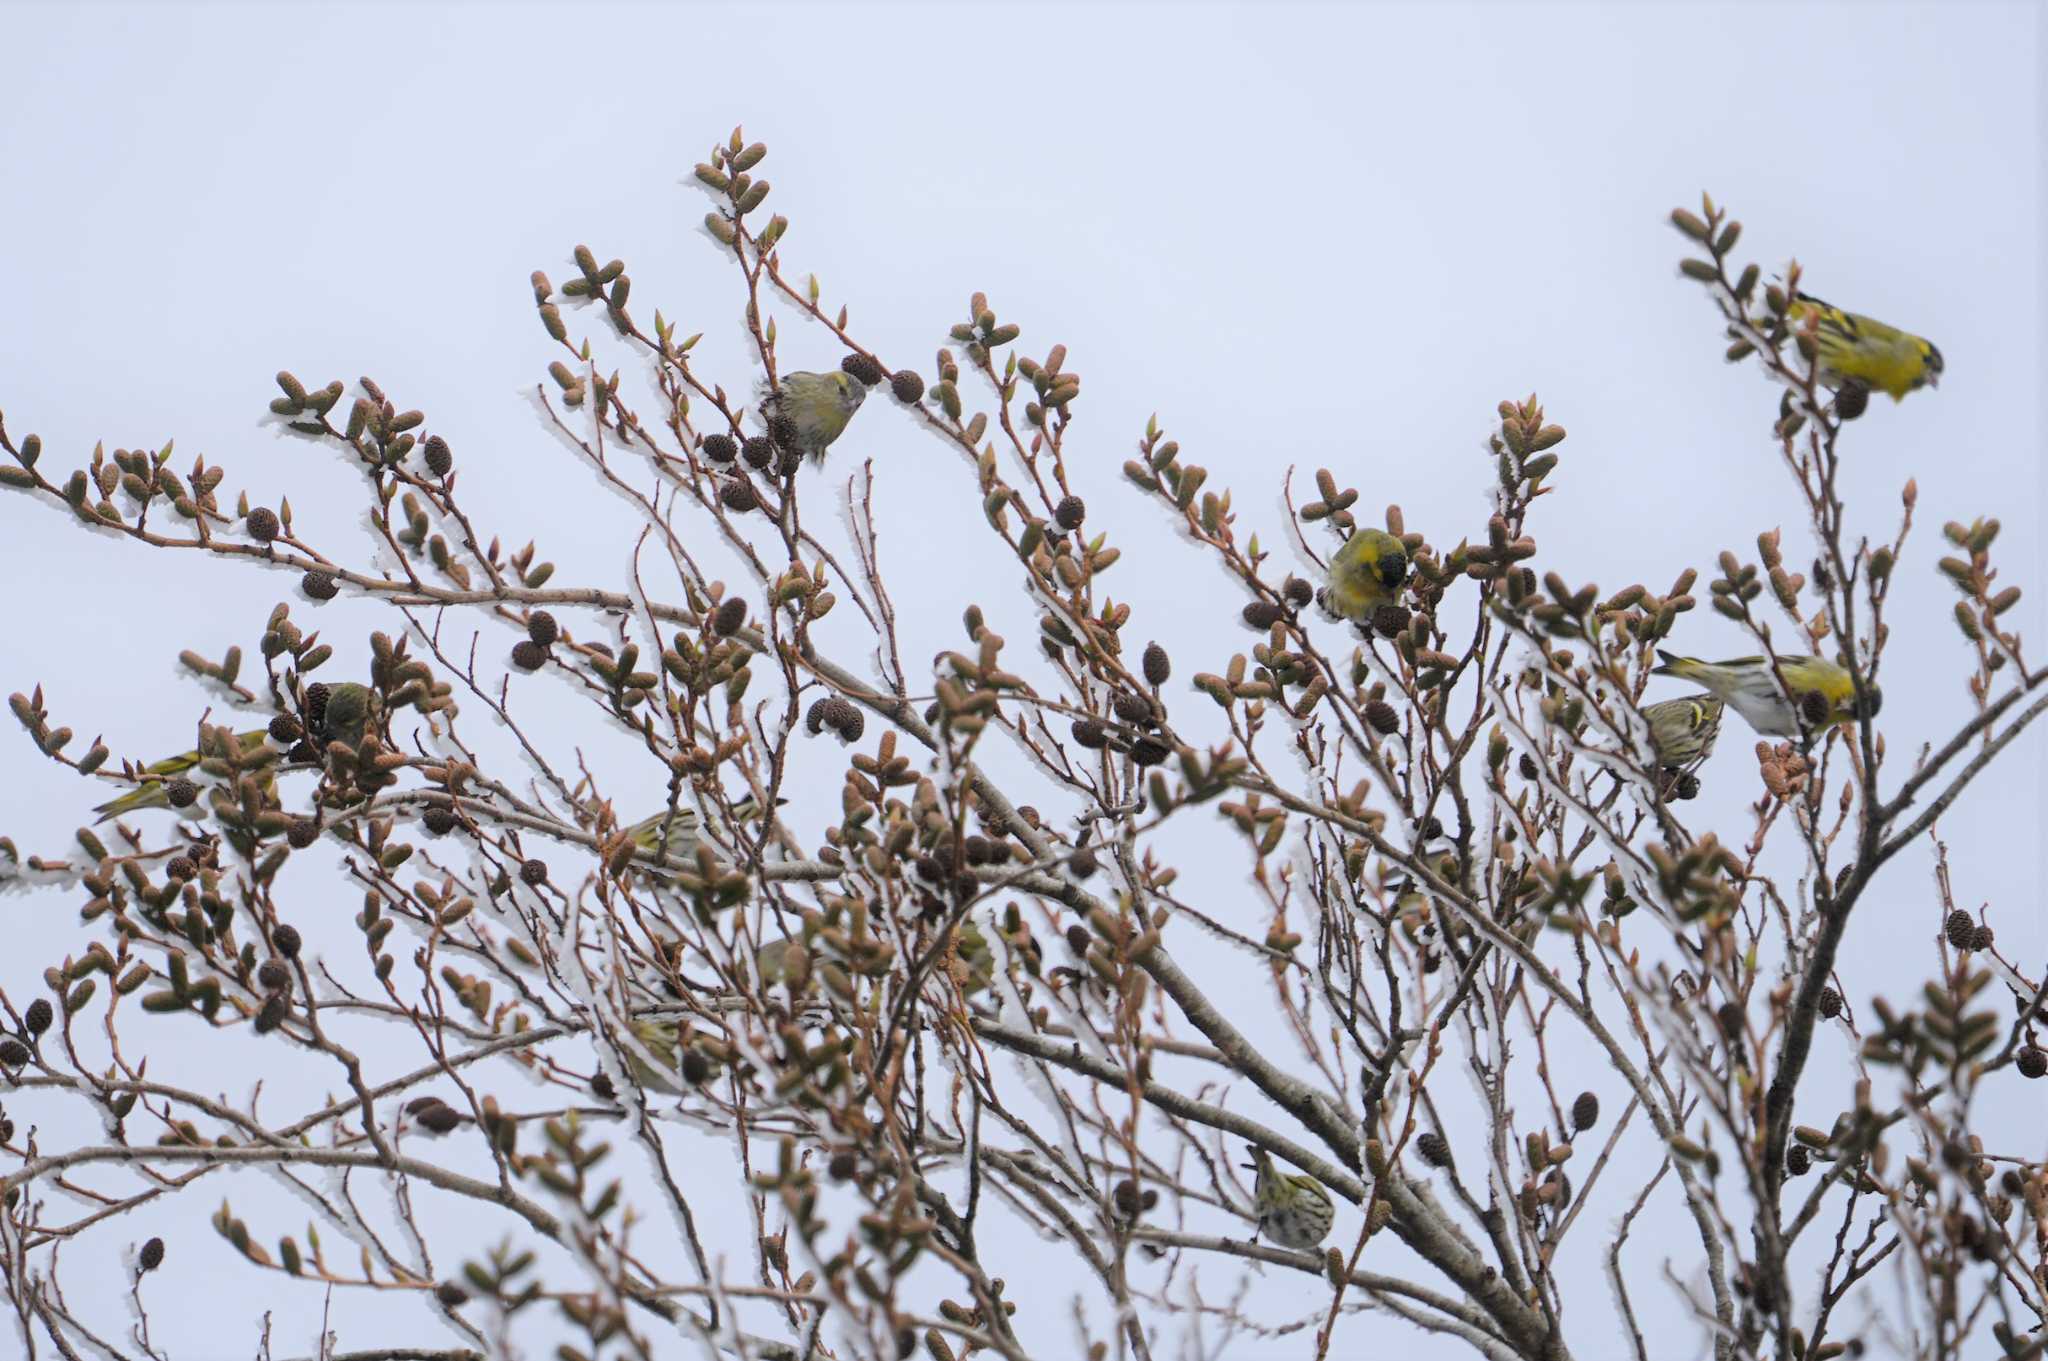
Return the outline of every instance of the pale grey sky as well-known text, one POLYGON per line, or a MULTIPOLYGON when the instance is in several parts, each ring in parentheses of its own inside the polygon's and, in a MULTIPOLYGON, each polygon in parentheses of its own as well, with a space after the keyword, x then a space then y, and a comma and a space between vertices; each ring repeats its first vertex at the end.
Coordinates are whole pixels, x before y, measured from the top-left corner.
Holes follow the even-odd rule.
MULTIPOLYGON (((282 366, 311 383, 369 373, 449 436, 479 517, 539 537, 567 580, 618 581, 626 562, 615 505, 578 487, 527 396, 551 355, 525 284, 536 266, 561 279, 576 242, 628 261, 639 315, 663 308, 735 390, 749 383, 731 273, 704 240, 690 166, 737 122, 766 144, 789 267, 818 274, 872 348, 921 369, 979 288, 1034 354, 1061 340, 1086 378, 1075 442, 1091 507, 1113 508, 1127 555, 1159 567, 1114 584, 1187 673, 1216 668, 1244 639, 1201 644, 1243 601, 1122 493, 1119 467, 1153 411, 1269 543, 1280 543, 1279 475, 1325 465, 1444 544, 1483 534, 1494 403, 1535 390, 1570 433, 1556 495, 1535 524, 1545 563, 1575 582, 1665 584, 1780 523, 1795 565, 1807 537, 1767 434, 1774 396, 1752 367, 1727 368, 1712 306, 1673 270, 1683 244, 1664 216, 1708 188, 1746 223, 1742 252, 1774 270, 1796 255, 1814 293, 1932 336, 1948 360, 1941 390, 1878 405, 1854 429, 1846 474, 1852 513, 1873 536, 1890 534, 1902 482, 1919 479, 1919 528, 1894 598, 1884 726, 1895 758, 1960 720, 1966 657, 1933 562, 1942 521, 1999 514, 2004 578, 2030 589, 2015 619, 2040 638, 2041 10, 2033 4, 1933 5, 734 6, 0 7, 9 89, 0 113, 0 412, 68 467, 99 441, 207 453, 259 502, 292 488, 299 517, 347 543, 347 511, 315 499, 355 480, 258 421, 282 366)), ((173 676, 177 649, 249 645, 290 584, 96 540, 0 495, 0 563, 14 600, 0 691, 45 684, 58 721, 104 728, 117 753, 191 721, 199 692, 173 676)), ((879 401, 839 448, 878 460, 884 561, 906 617, 906 659, 955 642, 961 606, 978 597, 1021 643, 1031 626, 1008 584, 989 590, 957 563, 986 559, 984 529, 950 458, 879 401)), ((2030 740, 1944 824, 1963 899, 2040 959, 2040 740, 2030 740)), ((13 735, 0 828, 28 849, 60 850, 90 799, 13 735)), ((1915 987, 1923 955, 1899 972, 1897 933, 1931 930, 1925 856, 1849 942, 1842 968, 1870 993, 1915 987)), ((247 1355, 246 1330, 214 1346, 218 1301, 159 1301, 181 1356, 247 1355)), ((1734 835, 1754 777, 1734 728, 1706 802, 1734 835)), ((824 368, 838 358, 828 335, 785 320, 784 362, 824 368)), ((1743 650, 1733 626, 1701 609, 1679 641, 1704 656, 1743 650)), ((224 1248, 195 1225, 177 1267, 199 1273, 224 1248)), ((339 604, 319 617, 339 642, 378 620, 339 604)), ((19 956, 0 970, 10 988, 34 974, 19 956)), ((9 921, 51 909, 7 896, 9 921)))

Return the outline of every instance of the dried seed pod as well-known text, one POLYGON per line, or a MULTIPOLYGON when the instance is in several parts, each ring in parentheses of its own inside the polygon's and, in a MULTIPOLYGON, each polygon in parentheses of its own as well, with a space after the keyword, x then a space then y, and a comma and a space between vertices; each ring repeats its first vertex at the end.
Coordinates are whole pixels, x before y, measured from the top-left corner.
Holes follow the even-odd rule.
POLYGON ((162 1237, 152 1237, 143 1244, 138 1254, 138 1265, 143 1272, 153 1271, 161 1265, 165 1256, 165 1245, 162 1237))
POLYGON ((267 1034, 277 1029, 289 1018, 290 1010, 288 993, 274 992, 267 996, 258 1012, 253 1024, 254 1033, 267 1034))
POLYGON ((1378 605, 1372 613, 1372 623, 1375 630, 1385 637, 1392 638, 1400 634, 1409 624, 1411 616, 1406 607, 1391 602, 1378 605))
POLYGON ((857 741, 864 729, 864 720, 859 709, 841 696, 831 696, 818 706, 819 720, 822 725, 833 730, 846 742, 857 741))
POLYGON ((2020 1050, 2017 1059, 2017 1067, 2022 1075, 2030 1080, 2039 1079, 2048 1074, 2048 1051, 2033 1045, 2028 1045, 2020 1050))
POLYGON ((305 818, 295 818, 286 826, 286 840, 293 849, 306 849, 318 839, 319 825, 311 819, 305 818))
POLYGON ((416 1123, 430 1134, 443 1135, 451 1132, 463 1122, 462 1114, 446 1102, 435 1099, 415 1112, 416 1123))
POLYGON ((1072 735, 1076 743, 1085 748, 1093 750, 1102 749, 1107 743, 1107 732, 1105 726, 1097 719, 1090 717, 1082 717, 1074 720, 1071 727, 1072 735))
POLYGON ((1574 1130, 1580 1132, 1591 1129, 1598 1121, 1600 1105, 1597 1095, 1590 1090, 1581 1093, 1573 1103, 1571 1114, 1574 1130))
POLYGON ((744 514, 757 508, 759 504, 758 495, 750 484, 742 480, 727 481, 721 488, 720 498, 724 505, 733 512, 744 514))
POLYGON ((741 455, 747 465, 758 470, 766 468, 773 458, 774 446, 770 439, 758 436, 746 438, 741 447, 741 455))
POLYGON ((914 403, 920 400, 924 394, 925 384, 920 375, 911 370, 901 370, 894 374, 890 380, 892 393, 898 401, 907 404, 914 403))
POLYGON ((1055 521, 1063 531, 1072 532, 1080 529, 1085 519, 1086 513, 1085 503, 1078 495, 1068 495, 1058 502, 1054 514, 1055 521))
POLYGON ((1142 656, 1142 672, 1147 682, 1155 687, 1164 685, 1171 675, 1170 657, 1156 641, 1148 644, 1142 656))
POLYGON ((1365 716, 1368 723, 1377 731, 1383 735, 1393 735, 1400 730, 1400 716, 1392 705, 1383 700, 1373 700, 1365 706, 1365 716))
POLYGON ((23 1015, 24 1030, 31 1036, 38 1036, 47 1031, 53 1022, 54 1016, 53 1008, 47 999, 37 997, 26 1008, 23 1015))
POLYGON ((431 435, 424 441, 424 456, 427 467, 436 477, 445 477, 452 469, 452 453, 446 440, 438 435, 431 435))
POLYGON ((547 863, 538 859, 527 859, 520 865, 519 878, 529 886, 537 887, 547 882, 549 873, 547 863))
POLYGON ((1833 1019, 1839 1016, 1843 1009, 1843 1000, 1839 992, 1832 987, 1825 987, 1818 1000, 1818 1011, 1823 1019, 1833 1019))
POLYGON ((747 616, 746 600, 739 596, 731 596, 722 601, 714 613, 712 623, 715 632, 723 636, 729 636, 737 632, 745 623, 747 616))
POLYGON ((700 442, 699 449, 709 461, 721 464, 730 464, 739 456, 739 446, 731 436, 724 434, 713 434, 706 437, 700 442))
POLYGON ((1959 951, 1969 951, 1973 946, 1976 924, 1967 912, 1961 909, 1956 909, 1949 914, 1945 922, 1945 934, 1950 946, 1959 951))
POLYGON ((1141 766, 1154 766, 1163 763, 1171 754, 1171 748, 1164 742, 1154 737, 1146 736, 1140 738, 1132 745, 1130 754, 1135 763, 1141 766))
POLYGON ((548 650, 530 639, 521 639, 511 650, 511 660, 514 666, 529 672, 537 670, 546 664, 549 656, 548 650))
POLYGON ((552 614, 544 610, 532 611, 527 617, 526 624, 529 640, 544 648, 552 646, 560 637, 559 623, 552 614))
POLYGON ((877 361, 867 355, 855 353, 845 356, 840 363, 842 371, 853 377, 865 387, 874 387, 888 377, 887 373, 877 361))
POLYGON ((302 578, 301 585, 302 590, 307 597, 316 601, 325 601, 333 599, 338 593, 338 584, 336 578, 329 572, 318 570, 308 570, 302 578))
POLYGON ((1256 600, 1245 605, 1241 613, 1242 620, 1252 628, 1263 632, 1271 629, 1282 617, 1281 607, 1271 602, 1264 600, 1256 600))
POLYGON ((423 825, 429 835, 438 837, 445 835, 458 825, 458 819, 452 810, 444 806, 436 805, 427 809, 422 819, 423 825))
POLYGON ((181 776, 166 782, 164 786, 166 797, 172 807, 181 809, 189 807, 196 801, 199 793, 198 786, 191 780, 181 776))
POLYGON ((1447 1141, 1439 1134, 1434 1131, 1428 1131, 1417 1135, 1415 1143, 1419 1156, 1429 1165, 1439 1168, 1448 1168, 1452 1166, 1452 1155, 1447 1141))
POLYGON ((250 537, 261 543, 268 543, 276 539, 281 530, 281 524, 275 512, 266 507, 257 507, 249 511, 245 519, 245 527, 250 537))

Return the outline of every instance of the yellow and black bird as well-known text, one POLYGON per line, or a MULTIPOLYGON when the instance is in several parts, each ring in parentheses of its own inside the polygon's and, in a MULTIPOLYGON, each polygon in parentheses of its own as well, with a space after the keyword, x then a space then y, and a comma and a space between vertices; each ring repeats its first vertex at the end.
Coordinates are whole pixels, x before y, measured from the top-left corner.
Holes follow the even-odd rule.
MULTIPOLYGON (((1759 735, 1785 737, 1802 735, 1802 717, 1814 729, 1859 718, 1851 674, 1836 662, 1817 656, 1779 656, 1776 671, 1783 681, 1783 693, 1774 679, 1769 658, 1752 656, 1712 663, 1659 651, 1664 663, 1652 674, 1675 676, 1698 684, 1737 710, 1759 735)), ((1863 712, 1874 717, 1883 700, 1876 686, 1866 683, 1863 712)))
POLYGON ((1399 537, 1378 528, 1357 528, 1332 558, 1324 598, 1325 607, 1344 619, 1368 624, 1378 606, 1395 602, 1408 577, 1410 562, 1407 548, 1399 537))
POLYGON ((1896 402, 1918 387, 1937 387, 1945 366, 1940 350, 1930 341, 1869 317, 1845 311, 1808 294, 1799 293, 1786 314, 1795 329, 1811 328, 1821 381, 1833 387, 1852 385, 1888 393, 1896 402))

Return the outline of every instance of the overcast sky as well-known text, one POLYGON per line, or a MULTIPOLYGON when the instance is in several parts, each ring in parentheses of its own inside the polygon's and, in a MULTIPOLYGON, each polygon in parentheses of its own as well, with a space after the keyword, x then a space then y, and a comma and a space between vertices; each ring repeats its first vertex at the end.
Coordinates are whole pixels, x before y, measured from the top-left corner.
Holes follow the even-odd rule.
MULTIPOLYGON (((1220 667, 1245 636, 1213 637, 1243 601, 1120 489, 1119 467, 1152 412, 1276 545, 1281 474, 1324 465, 1443 544, 1483 535, 1495 402, 1535 390, 1572 434, 1535 528, 1546 565, 1572 580, 1653 588, 1780 523, 1793 566, 1809 541, 1767 435, 1775 397, 1753 367, 1726 367, 1712 306, 1673 269, 1683 244, 1664 217, 1708 188, 1747 224, 1741 250, 1773 272, 1796 256, 1812 292, 1933 337, 1948 361, 1941 390, 1875 404, 1847 441, 1846 491, 1858 530, 1889 538, 1904 480, 1919 479, 1920 521, 1894 599, 1884 725, 1895 760, 1964 717, 1967 656, 1932 564, 1943 520, 2000 515, 2002 582, 2028 586, 2018 627, 2040 639, 2041 11, 2030 4, 1937 5, 1020 6, 644 7, 0 7, 8 91, 0 110, 0 408, 12 433, 40 432, 47 466, 82 464, 96 441, 207 454, 259 503, 290 489, 299 515, 346 543, 347 515, 316 496, 355 485, 322 457, 259 423, 280 367, 309 382, 371 374, 452 440, 471 508, 515 543, 536 533, 566 580, 616 587, 627 564, 617 504, 579 487, 528 398, 551 353, 525 283, 536 266, 564 279, 576 242, 629 263, 636 315, 706 332, 699 360, 735 391, 750 385, 731 272, 704 238, 689 168, 737 123, 766 144, 787 269, 817 274, 872 349, 922 370, 978 288, 1036 355, 1060 340, 1086 380, 1073 447, 1083 492, 1145 569, 1112 584, 1187 673, 1220 667)), ((56 717, 133 755, 149 737, 189 728, 201 695, 174 676, 177 649, 249 648, 288 582, 98 540, 0 495, 0 561, 11 604, 0 691, 46 685, 56 717)), ((955 643, 961 606, 978 597, 1013 640, 1032 630, 1012 583, 977 581, 987 534, 957 463, 879 400, 835 452, 877 459, 884 563, 906 621, 906 659, 955 643)), ((2040 960, 2041 747, 2031 738, 1943 824, 1966 906, 1984 905, 2020 960, 2040 960)), ((1896 972, 1897 935, 1934 929, 1926 856, 1900 866, 1843 956, 1861 995, 1916 986, 1924 953, 1896 972)), ((27 849, 60 852, 90 798, 13 734, 0 826, 27 849)), ((1731 721, 1706 804, 1739 837, 1751 738, 1731 721)), ((214 1352, 213 1312, 162 1300, 177 1355, 248 1355, 246 1330, 214 1352)), ((839 355, 825 332, 785 320, 784 365, 829 367, 839 355)), ((1678 641, 1703 656, 1745 650, 1733 626, 1701 609, 1678 641)), ((321 620, 338 642, 382 621, 339 605, 321 620)), ((27 986, 42 956, 0 965, 0 983, 27 986)), ((1579 1324, 1597 1331, 1606 1288, 1594 1283, 1579 1324)), ((226 1252, 193 1226, 194 1268, 226 1252)), ((35 934, 61 950, 70 917, 35 934)), ((0 897, 10 922, 43 909, 0 897)))

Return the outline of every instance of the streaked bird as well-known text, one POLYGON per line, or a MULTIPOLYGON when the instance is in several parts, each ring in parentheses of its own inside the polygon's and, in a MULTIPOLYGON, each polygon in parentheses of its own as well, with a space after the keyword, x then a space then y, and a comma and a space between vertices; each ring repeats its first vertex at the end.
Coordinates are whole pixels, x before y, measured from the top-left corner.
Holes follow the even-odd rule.
MULTIPOLYGON (((687 804, 680 804, 672 811, 666 808, 626 829, 645 859, 673 862, 694 857, 699 839, 699 815, 695 808, 687 804)), ((759 805, 751 795, 733 805, 733 818, 740 825, 759 820, 759 805)), ((788 801, 778 799, 778 806, 788 801)))
POLYGON ((828 447, 842 435, 866 396, 866 388, 857 379, 842 371, 823 373, 798 371, 782 375, 778 387, 770 393, 767 408, 772 416, 783 416, 794 423, 794 437, 790 446, 821 463, 828 447))
POLYGON ((1929 341, 1866 316, 1850 313, 1802 292, 1787 311, 1787 319, 1798 329, 1812 328, 1821 380, 1835 388, 1851 383, 1888 393, 1896 402, 1920 386, 1937 386, 1945 365, 1939 349, 1929 341))
MULTIPOLYGON (((99 824, 140 810, 171 807, 168 785, 181 776, 186 776, 206 762, 215 763, 217 768, 200 772, 225 776, 231 770, 226 743, 231 739, 236 744, 242 765, 255 764, 251 759, 266 749, 267 732, 262 729, 231 735, 224 729, 202 727, 202 748, 184 752, 144 767, 141 773, 146 776, 155 776, 116 798, 95 807, 99 824)), ((195 802, 189 809, 180 809, 181 815, 198 816, 202 810, 195 802)))
POLYGON ((1250 1150, 1254 1161, 1246 1167, 1255 1169, 1254 1206, 1258 1231, 1282 1246, 1302 1250, 1314 1249, 1329 1233, 1334 1223, 1334 1206, 1328 1191, 1314 1178, 1305 1174, 1280 1172, 1266 1151, 1254 1145, 1250 1150))
POLYGON ((1863 712, 1859 714, 1850 673, 1835 662, 1816 656, 1780 656, 1776 667, 1792 700, 1790 704, 1775 682, 1769 659, 1755 655, 1712 663, 1659 651, 1664 663, 1653 674, 1670 675, 1696 683, 1735 708, 1760 736, 1797 737, 1808 727, 1819 728, 1865 716, 1875 717, 1883 699, 1875 685, 1866 685, 1863 712))
POLYGON ((1334 613, 1348 620, 1370 623, 1374 609, 1395 601, 1408 576, 1411 561, 1402 540, 1384 530, 1362 527, 1354 531, 1331 560, 1324 604, 1334 613))
POLYGON ((374 722, 379 706, 378 696, 370 687, 358 683, 342 682, 328 686, 317 718, 319 735, 325 742, 342 742, 352 747, 360 745, 374 722))
POLYGON ((1710 755, 1717 740, 1725 702, 1713 694, 1698 694, 1643 706, 1641 713, 1648 725, 1658 764, 1663 768, 1682 771, 1689 770, 1701 763, 1710 755))

